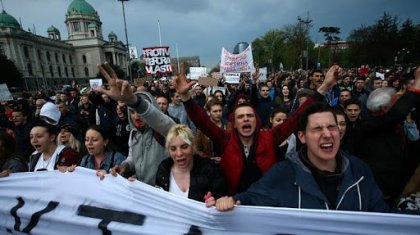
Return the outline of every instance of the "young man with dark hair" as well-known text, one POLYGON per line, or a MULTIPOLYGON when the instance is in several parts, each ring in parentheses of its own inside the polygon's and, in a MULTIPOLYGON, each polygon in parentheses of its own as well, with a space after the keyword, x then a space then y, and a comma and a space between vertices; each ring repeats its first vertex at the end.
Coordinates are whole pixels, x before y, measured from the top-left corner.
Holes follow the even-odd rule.
POLYGON ((221 211, 232 210, 235 204, 297 208, 346 210, 355 211, 389 212, 389 208, 384 201, 381 192, 375 182, 369 167, 360 160, 339 150, 340 146, 340 137, 338 124, 332 109, 324 103, 315 103, 304 110, 298 120, 298 132, 297 136, 304 145, 301 151, 291 155, 284 161, 275 165, 258 181, 249 188, 246 192, 229 197, 223 197, 214 202, 208 202, 207 207, 215 204, 217 209, 221 211))
MULTIPOLYGON (((222 159, 220 165, 228 183, 230 195, 245 191, 250 185, 256 181, 276 163, 275 148, 277 146, 289 137, 296 129, 296 121, 298 116, 307 106, 314 101, 311 97, 291 115, 284 123, 266 131, 261 130, 261 124, 257 118, 255 109, 249 104, 245 103, 237 105, 233 113, 234 117, 233 122, 234 127, 232 131, 226 131, 211 122, 206 114, 190 97, 189 90, 195 82, 187 82, 184 72, 184 66, 174 81, 174 85, 185 105, 188 115, 197 127, 200 130, 212 140, 217 148, 215 151, 222 159)), ((335 74, 340 67, 334 66, 327 72, 327 77, 324 82, 318 89, 313 98, 322 100, 324 95, 331 87, 335 82, 335 74)))

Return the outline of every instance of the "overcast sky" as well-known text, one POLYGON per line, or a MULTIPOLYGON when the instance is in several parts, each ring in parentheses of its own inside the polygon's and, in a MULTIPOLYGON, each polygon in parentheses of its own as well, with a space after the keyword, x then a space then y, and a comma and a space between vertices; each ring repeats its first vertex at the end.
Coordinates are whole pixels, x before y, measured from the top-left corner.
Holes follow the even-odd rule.
MULTIPOLYGON (((323 37, 318 33, 318 29, 323 26, 335 26, 341 28, 341 38, 346 38, 350 31, 364 25, 371 25, 382 16, 385 11, 398 18, 402 21, 410 17, 416 25, 420 23, 420 0, 266 0, 131 0, 125 3, 129 43, 138 48, 140 54, 143 47, 159 45, 158 22, 159 18, 163 45, 170 46, 172 55, 176 56, 176 43, 178 46, 179 56, 200 56, 202 65, 213 67, 219 62, 222 46, 231 51, 236 43, 244 41, 249 43, 271 29, 280 29, 287 25, 297 23, 297 17, 306 18, 307 12, 313 21, 313 26, 311 30, 311 37, 314 42, 322 41, 323 37)), ((22 22, 24 29, 32 28, 35 24, 36 33, 43 36, 47 35, 46 31, 49 26, 53 25, 59 29, 63 39, 67 39, 67 33, 64 21, 66 12, 69 5, 73 0, 2 0, 6 11, 22 22)), ((107 38, 108 33, 112 31, 118 35, 119 39, 125 42, 124 28, 121 3, 116 0, 86 0, 96 9, 103 24, 103 37, 107 38)))

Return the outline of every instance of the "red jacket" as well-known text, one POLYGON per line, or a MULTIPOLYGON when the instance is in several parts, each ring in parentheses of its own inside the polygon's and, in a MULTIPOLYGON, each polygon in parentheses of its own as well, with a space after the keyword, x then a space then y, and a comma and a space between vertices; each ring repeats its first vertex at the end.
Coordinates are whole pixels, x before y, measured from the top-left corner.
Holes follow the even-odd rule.
MULTIPOLYGON (((201 131, 212 140, 216 156, 222 156, 220 166, 228 184, 229 194, 231 195, 236 194, 242 172, 243 164, 242 160, 243 148, 235 128, 231 131, 226 131, 214 124, 203 109, 191 99, 183 103, 189 117, 200 131, 201 131)), ((270 130, 261 130, 260 122, 257 120, 255 143, 257 147, 255 156, 257 164, 262 173, 267 172, 271 166, 276 163, 275 146, 277 146, 289 137, 297 129, 297 118, 301 111, 314 102, 310 97, 308 100, 300 107, 287 119, 281 124, 270 130)))

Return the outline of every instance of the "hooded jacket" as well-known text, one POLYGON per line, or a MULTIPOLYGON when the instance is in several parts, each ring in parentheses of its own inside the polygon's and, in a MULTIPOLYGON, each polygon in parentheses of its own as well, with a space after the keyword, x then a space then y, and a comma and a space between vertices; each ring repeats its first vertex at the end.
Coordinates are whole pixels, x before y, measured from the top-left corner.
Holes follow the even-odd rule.
POLYGON ((343 174, 339 189, 336 205, 330 205, 327 198, 321 191, 310 170, 304 164, 299 157, 297 151, 295 153, 288 155, 286 160, 275 165, 258 181, 254 184, 245 192, 234 196, 234 200, 239 200, 242 205, 252 205, 281 207, 315 209, 328 209, 355 211, 384 212, 390 212, 390 209, 383 199, 382 194, 375 182, 371 171, 367 165, 360 160, 346 153, 342 152, 343 159, 342 166, 342 170, 343 174))
POLYGON ((158 167, 161 161, 167 157, 164 146, 164 139, 170 128, 176 123, 169 117, 161 112, 154 98, 147 92, 140 91, 135 93, 140 101, 139 105, 135 108, 136 112, 142 117, 147 124, 142 130, 138 130, 134 125, 133 121, 129 112, 131 108, 128 108, 128 117, 131 128, 128 145, 129 145, 129 151, 127 159, 121 163, 127 165, 130 171, 135 172, 137 179, 150 185, 155 186, 155 178, 158 167))
MULTIPOLYGON (((213 141, 215 156, 222 156, 220 166, 228 184, 229 194, 232 195, 237 192, 243 168, 243 161, 242 157, 243 151, 243 147, 236 130, 226 131, 214 124, 202 108, 191 99, 184 103, 188 115, 199 130, 200 130, 213 141)), ((297 127, 297 118, 300 112, 302 111, 314 101, 310 97, 306 102, 293 113, 289 118, 285 120, 283 124, 267 131, 261 130, 261 125, 257 117, 257 123, 254 142, 255 156, 256 163, 262 174, 268 171, 270 167, 276 163, 275 148, 292 134, 297 127)), ((318 93, 320 97, 315 97, 322 100, 323 96, 318 93)))

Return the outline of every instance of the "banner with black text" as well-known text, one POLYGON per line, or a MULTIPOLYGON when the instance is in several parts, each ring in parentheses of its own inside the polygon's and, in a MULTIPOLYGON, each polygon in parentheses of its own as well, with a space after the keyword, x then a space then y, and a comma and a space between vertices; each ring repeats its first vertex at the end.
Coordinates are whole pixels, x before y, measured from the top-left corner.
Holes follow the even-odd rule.
POLYGON ((202 203, 183 198, 139 182, 130 182, 124 178, 107 175, 101 182, 93 170, 77 167, 74 173, 61 173, 57 171, 29 173, 16 173, 4 178, 0 178, 0 234, 39 234, 43 235, 70 234, 177 234, 335 234, 418 234, 420 230, 420 217, 411 215, 312 210, 281 208, 238 206, 231 212, 219 212, 212 208, 208 208, 202 203))

